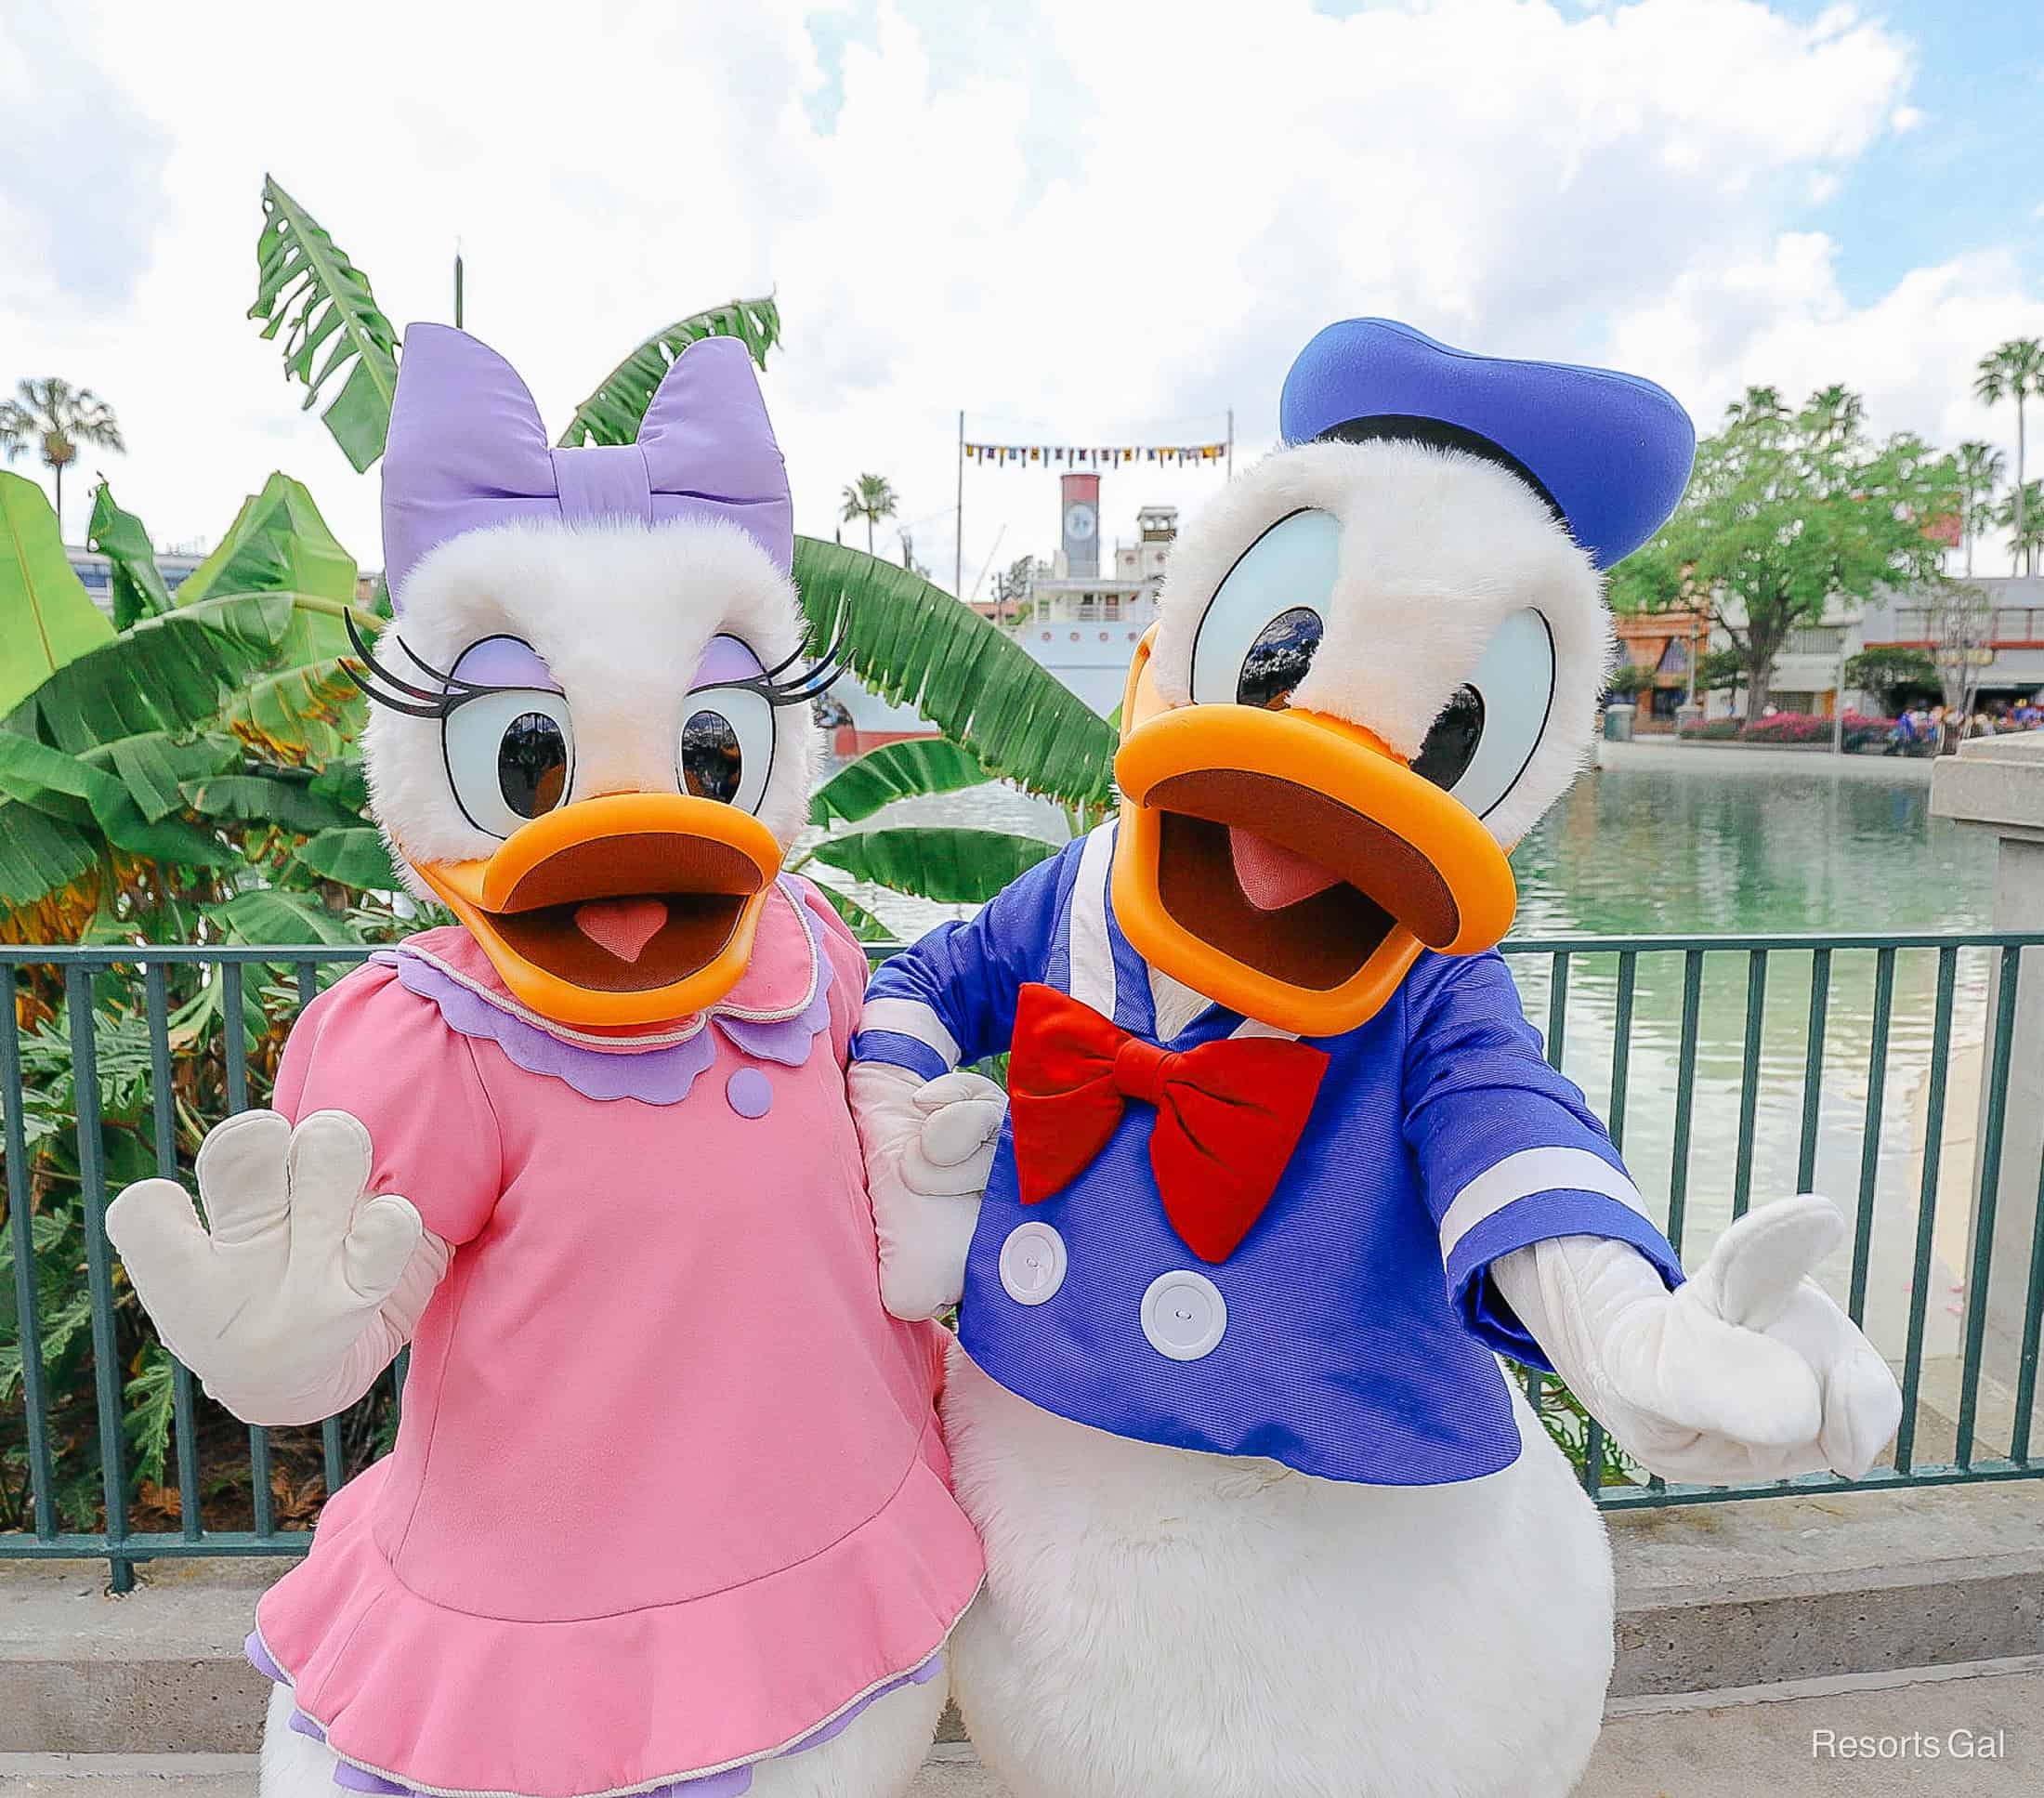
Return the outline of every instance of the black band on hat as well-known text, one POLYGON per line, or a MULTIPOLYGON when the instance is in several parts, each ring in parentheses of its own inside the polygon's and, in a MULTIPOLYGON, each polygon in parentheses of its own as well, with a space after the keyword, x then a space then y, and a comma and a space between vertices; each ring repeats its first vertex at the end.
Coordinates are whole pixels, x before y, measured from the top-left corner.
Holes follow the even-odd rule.
POLYGON ((1379 440, 1413 441, 1439 449, 1459 451, 1500 466, 1526 484, 1565 529, 1570 528, 1566 514, 1547 487, 1524 462, 1493 440, 1474 430, 1436 419, 1412 414, 1382 413, 1356 417, 1318 431, 1313 440, 1357 443, 1379 440))

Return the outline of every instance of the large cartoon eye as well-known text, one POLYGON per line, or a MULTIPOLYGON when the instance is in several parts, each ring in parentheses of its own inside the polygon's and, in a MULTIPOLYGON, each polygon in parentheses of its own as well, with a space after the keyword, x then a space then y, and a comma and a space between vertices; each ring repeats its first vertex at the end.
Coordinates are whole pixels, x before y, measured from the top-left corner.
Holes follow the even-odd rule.
POLYGON ((1294 512, 1269 527, 1237 560, 1209 603, 1195 637, 1189 683, 1195 703, 1239 703, 1271 709, 1282 708, 1307 671, 1321 639, 1324 614, 1338 570, 1339 524, 1331 514, 1310 509, 1294 512))
POLYGON ((748 812, 755 811, 763 796, 773 761, 775 730, 774 707, 763 694, 745 685, 700 688, 685 697, 676 767, 684 791, 694 796, 733 805, 748 812))
POLYGON ((1554 687, 1555 661, 1552 633, 1541 612, 1527 608, 1508 618, 1493 637, 1471 680, 1451 696, 1411 762, 1413 771, 1446 790, 1480 818, 1496 809, 1516 784, 1544 735, 1554 687))
POLYGON ((443 751, 455 798, 472 823, 493 836, 508 837, 522 825, 565 802, 572 781, 573 742, 571 720, 566 697, 558 691, 514 688, 485 692, 456 702, 443 723, 443 751))

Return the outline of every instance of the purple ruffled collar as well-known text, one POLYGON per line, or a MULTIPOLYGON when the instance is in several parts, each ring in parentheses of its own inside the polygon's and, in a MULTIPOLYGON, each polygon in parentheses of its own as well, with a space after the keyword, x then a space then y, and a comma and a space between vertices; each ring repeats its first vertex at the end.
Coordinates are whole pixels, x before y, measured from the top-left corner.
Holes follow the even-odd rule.
MULTIPOLYGON (((714 1030, 747 1056, 793 1068, 803 1065, 830 1021, 828 994, 834 974, 816 921, 797 890, 782 876, 774 892, 793 915, 775 928, 796 934, 806 953, 806 979, 780 1002, 748 1003, 746 978, 727 996, 675 1029, 632 1037, 600 1037, 547 1021, 495 985, 465 971, 413 938, 371 958, 394 966, 401 985, 436 1004, 449 1027, 468 1037, 494 1041, 512 1063, 528 1071, 562 1080, 585 1097, 601 1101, 628 1098, 662 1106, 685 1100, 696 1078, 715 1060, 714 1030)), ((761 935, 770 928, 769 918, 761 918, 761 935)))

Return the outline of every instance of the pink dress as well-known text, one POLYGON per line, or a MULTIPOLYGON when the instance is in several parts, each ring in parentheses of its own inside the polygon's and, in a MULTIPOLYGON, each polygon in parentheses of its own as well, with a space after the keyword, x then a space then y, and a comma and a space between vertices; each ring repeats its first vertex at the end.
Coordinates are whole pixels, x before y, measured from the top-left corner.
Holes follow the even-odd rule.
POLYGON ((429 931, 341 981, 309 1006, 287 1044, 274 1101, 288 1117, 340 1108, 363 1120, 375 1145, 374 1191, 401 1192, 456 1253, 415 1333, 396 1450, 332 1497, 308 1559, 262 1597, 253 1653, 294 1686, 300 1728, 327 1739, 357 1789, 568 1798, 637 1791, 713 1774, 689 1798, 743 1791, 752 1761, 797 1748, 883 1690, 924 1672, 979 1584, 981 1548, 951 1495, 933 1402, 942 1371, 938 1330, 892 1321, 880 1307, 874 1229, 842 1073, 866 972, 863 952, 807 883, 785 876, 766 907, 753 964, 732 993, 684 1030, 625 1043, 546 1029, 507 994, 465 930, 429 931))

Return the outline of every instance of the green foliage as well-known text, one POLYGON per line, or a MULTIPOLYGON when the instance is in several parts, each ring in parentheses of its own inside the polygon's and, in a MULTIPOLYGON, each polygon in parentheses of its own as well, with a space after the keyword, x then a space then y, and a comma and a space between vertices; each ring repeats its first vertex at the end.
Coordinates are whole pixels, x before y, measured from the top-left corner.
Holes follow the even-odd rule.
POLYGON ((950 793, 986 783, 987 770, 970 752, 942 738, 922 738, 883 745, 857 758, 819 787, 812 798, 811 822, 827 826, 833 818, 853 823, 871 816, 887 804, 904 798, 950 793))
POLYGON ((110 484, 103 481, 96 491, 93 510, 87 528, 88 545, 110 558, 114 626, 124 630, 142 618, 167 610, 172 601, 147 533, 139 519, 114 503, 110 484))
POLYGON ((1873 695, 1890 711, 1896 710, 1896 695, 1915 689, 1934 694, 1940 688, 1937 666, 1929 653, 1915 648, 1888 647, 1866 650, 1847 659, 1842 672, 1846 686, 1873 695))
POLYGON ((797 536, 793 570, 814 641, 820 645, 843 637, 845 660, 868 687, 892 700, 911 704, 950 740, 970 751, 990 773, 1073 805, 1098 806, 1108 800, 1116 740, 1111 728, 1005 635, 945 592, 905 569, 846 547, 797 536))
POLYGON ((994 831, 945 827, 916 827, 872 830, 827 838, 812 847, 809 855, 852 876, 950 905, 984 903, 1039 861, 1057 852, 1058 846, 1040 839, 994 831))
POLYGON ((1630 699, 1654 686, 1653 670, 1628 662, 1619 663, 1613 671, 1609 682, 1609 690, 1621 698, 1630 699))
POLYGON ((1698 660, 1696 674, 1696 690, 1700 693, 1736 689, 1746 678, 1746 664, 1736 651, 1726 650, 1709 652, 1698 660))
POLYGON ((1615 609, 1624 613, 1697 606, 1729 637, 1744 665, 1755 710, 1765 704, 1774 662, 1793 628, 1821 621, 1828 605, 1859 606, 1886 584, 1906 585, 1929 580, 1939 571, 1943 547, 1924 529, 1959 507, 1957 464, 1906 433, 1873 444, 1864 430, 1857 398, 1840 388, 1824 389, 1792 413, 1771 388, 1753 388, 1728 411, 1723 428, 1699 445, 1695 473, 1681 506, 1655 540, 1614 570, 1609 589, 1615 609))
POLYGON ((39 487, 20 476, 0 470, 0 535, 7 539, 7 553, 0 556, 0 717, 9 712, 56 671, 113 637, 112 628, 93 604, 65 555, 57 517, 39 487))
POLYGON ((274 179, 266 176, 262 200, 264 220, 257 245, 258 292, 247 316, 263 322, 266 340, 284 334, 284 369, 307 387, 306 410, 319 401, 334 374, 353 364, 321 419, 358 472, 364 471, 382 455, 397 376, 398 337, 390 321, 378 309, 368 282, 322 229, 274 179))
POLYGON ((1597 1428, 1595 1442, 1591 1441, 1594 1420, 1572 1392, 1555 1376, 1510 1361, 1507 1368, 1519 1382, 1546 1434, 1566 1457, 1581 1481, 1595 1451, 1594 1488, 1644 1484, 1644 1473, 1609 1435, 1597 1428))
POLYGON ((559 448, 625 443, 635 440, 640 421, 667 370, 690 343, 710 335, 733 336, 744 344, 757 366, 765 369, 767 351, 780 343, 780 319, 776 302, 770 297, 735 300, 670 324, 640 345, 580 404, 559 440, 559 448))

